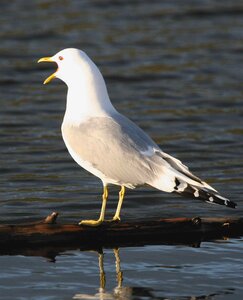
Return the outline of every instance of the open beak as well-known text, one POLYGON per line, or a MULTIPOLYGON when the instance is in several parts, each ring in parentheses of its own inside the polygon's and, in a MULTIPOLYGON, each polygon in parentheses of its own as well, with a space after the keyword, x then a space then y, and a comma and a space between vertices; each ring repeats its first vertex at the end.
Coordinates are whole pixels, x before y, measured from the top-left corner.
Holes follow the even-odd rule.
MULTIPOLYGON (((38 63, 43 62, 56 62, 51 58, 53 57, 42 57, 44 58, 40 58, 38 61, 38 63)), ((48 83, 53 79, 56 77, 56 73, 57 71, 55 72, 47 78, 45 80, 43 83, 43 84, 47 84, 48 83)))

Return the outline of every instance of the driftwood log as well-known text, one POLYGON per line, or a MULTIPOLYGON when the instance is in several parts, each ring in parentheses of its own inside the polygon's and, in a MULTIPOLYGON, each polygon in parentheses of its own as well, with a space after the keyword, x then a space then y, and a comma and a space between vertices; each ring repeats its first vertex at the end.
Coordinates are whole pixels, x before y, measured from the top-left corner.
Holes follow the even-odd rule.
POLYGON ((105 223, 99 227, 90 227, 68 224, 57 224, 56 221, 58 214, 54 212, 43 221, 18 225, 0 225, 0 254, 17 254, 45 256, 50 257, 50 252, 54 256, 63 251, 72 249, 91 250, 95 250, 100 251, 103 247, 112 248, 149 245, 154 244, 181 244, 195 246, 199 246, 201 242, 218 239, 224 239, 243 235, 243 218, 176 218, 166 219, 122 222, 118 223, 105 223))

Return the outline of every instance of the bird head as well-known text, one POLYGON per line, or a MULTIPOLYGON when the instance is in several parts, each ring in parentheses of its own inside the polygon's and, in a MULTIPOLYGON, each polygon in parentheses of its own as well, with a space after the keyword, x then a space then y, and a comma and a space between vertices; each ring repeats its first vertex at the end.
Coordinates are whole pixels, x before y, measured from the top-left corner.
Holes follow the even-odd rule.
POLYGON ((90 67, 93 63, 89 58, 83 51, 73 48, 67 48, 57 53, 53 56, 40 58, 37 63, 44 62, 49 62, 56 63, 58 68, 55 72, 45 79, 44 84, 49 83, 52 79, 57 78, 61 79, 63 81, 68 85, 69 82, 73 82, 77 81, 77 73, 81 77, 84 73, 88 67, 90 70, 90 67))

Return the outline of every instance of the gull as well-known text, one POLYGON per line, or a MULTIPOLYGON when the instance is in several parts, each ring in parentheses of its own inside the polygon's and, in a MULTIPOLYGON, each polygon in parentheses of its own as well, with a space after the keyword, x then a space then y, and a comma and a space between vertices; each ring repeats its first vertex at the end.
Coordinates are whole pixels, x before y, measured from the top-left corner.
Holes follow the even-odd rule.
POLYGON ((103 190, 101 211, 98 220, 82 220, 78 224, 89 226, 99 226, 104 222, 106 206, 108 197, 108 185, 120 185, 118 205, 112 221, 120 221, 120 213, 126 188, 132 189, 138 186, 148 185, 162 191, 170 193, 174 192, 183 196, 189 196, 210 203, 215 203, 235 208, 237 204, 220 195, 215 189, 195 175, 178 159, 162 151, 158 145, 140 128, 134 123, 115 109, 110 100, 104 79, 98 68, 84 51, 73 48, 67 48, 50 57, 43 57, 37 62, 53 62, 57 64, 57 70, 44 81, 44 85, 56 77, 60 79, 68 86, 66 108, 61 129, 64 142, 72 158, 82 167, 94 175, 100 178, 103 184, 103 190))

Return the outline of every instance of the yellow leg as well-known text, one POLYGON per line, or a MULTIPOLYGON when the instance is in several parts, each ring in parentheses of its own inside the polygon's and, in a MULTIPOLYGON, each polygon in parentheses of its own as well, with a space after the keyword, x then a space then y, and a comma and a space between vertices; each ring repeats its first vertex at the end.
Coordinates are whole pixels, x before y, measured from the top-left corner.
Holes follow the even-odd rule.
POLYGON ((123 186, 121 186, 121 189, 119 193, 119 199, 117 207, 116 212, 113 218, 113 221, 120 221, 120 213, 123 201, 125 194, 125 187, 123 186))
POLYGON ((112 251, 114 251, 114 253, 116 261, 116 268, 117 280, 117 284, 118 282, 117 288, 122 288, 123 274, 121 270, 120 263, 120 261, 119 248, 116 248, 112 251))
POLYGON ((105 215, 106 205, 108 197, 108 190, 107 186, 104 186, 103 194, 102 199, 102 205, 99 219, 97 220, 84 220, 80 222, 79 221, 79 225, 94 226, 98 226, 103 223, 105 215))
POLYGON ((101 293, 105 291, 106 279, 104 268, 104 256, 103 252, 101 253, 99 253, 99 263, 100 279, 100 287, 99 292, 101 292, 101 293))

